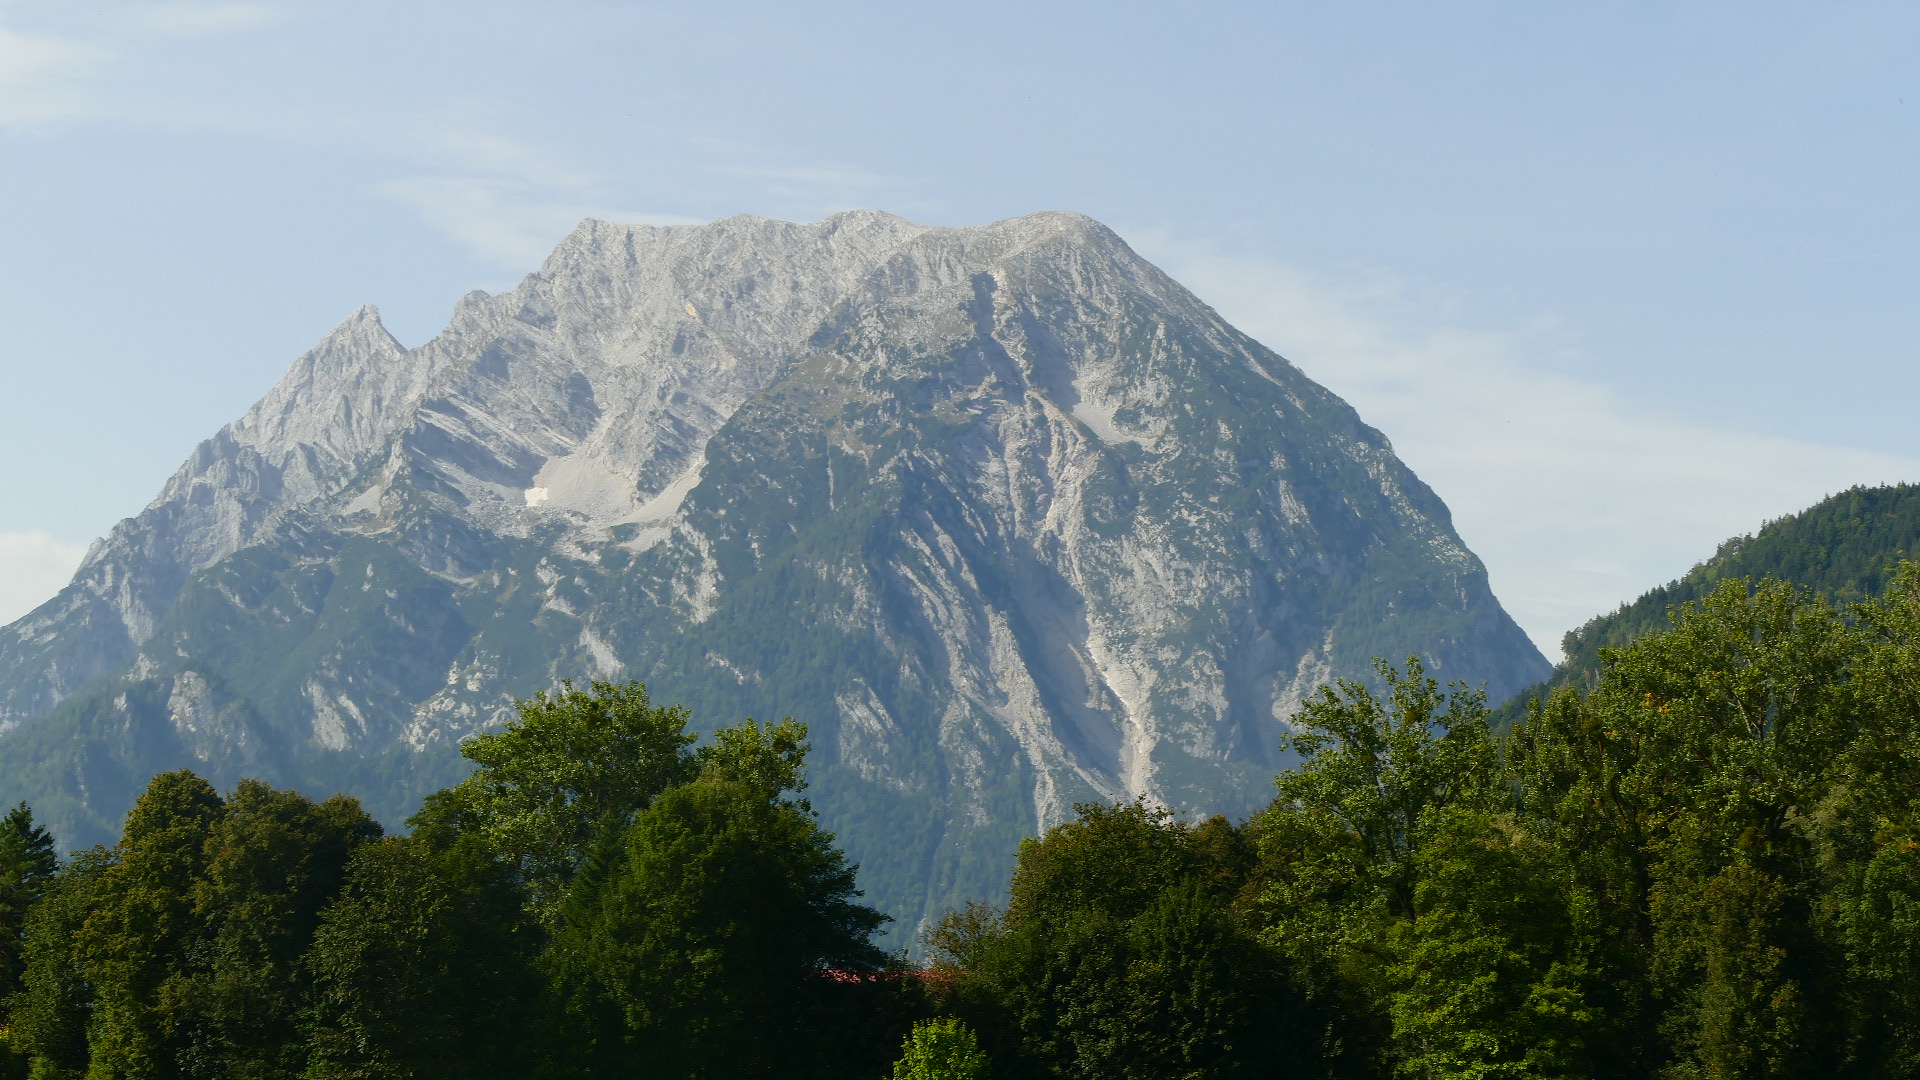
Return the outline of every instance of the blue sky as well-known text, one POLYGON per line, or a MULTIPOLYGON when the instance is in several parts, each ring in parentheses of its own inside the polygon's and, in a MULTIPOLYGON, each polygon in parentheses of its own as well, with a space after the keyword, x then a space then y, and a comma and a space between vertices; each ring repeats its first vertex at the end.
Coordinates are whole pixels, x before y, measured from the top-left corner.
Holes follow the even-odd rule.
POLYGON ((1564 630, 1683 571, 1721 540, 1852 484, 1919 479, 1920 321, 1920 8, 1891 4, 1007 4, 257 3, 0 0, 0 449, 0 618, 16 617, 57 589, 89 541, 144 505, 196 442, 245 410, 310 343, 363 302, 377 303, 403 344, 424 342, 467 289, 510 287, 582 216, 677 223, 747 212, 798 221, 863 206, 948 225, 1065 207, 1100 217, 1228 316, 1354 403, 1448 502, 1507 606, 1548 651, 1564 630))

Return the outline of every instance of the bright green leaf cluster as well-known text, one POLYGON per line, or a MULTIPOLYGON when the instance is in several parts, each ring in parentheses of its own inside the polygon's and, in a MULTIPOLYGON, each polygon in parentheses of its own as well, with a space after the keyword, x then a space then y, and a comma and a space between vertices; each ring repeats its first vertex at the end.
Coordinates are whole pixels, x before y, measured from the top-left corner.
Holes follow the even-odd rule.
POLYGON ((902 1057, 894 1066, 891 1080, 987 1080, 991 1074, 988 1058, 979 1047, 974 1033, 959 1019, 949 1017, 916 1022, 902 1047, 902 1057))

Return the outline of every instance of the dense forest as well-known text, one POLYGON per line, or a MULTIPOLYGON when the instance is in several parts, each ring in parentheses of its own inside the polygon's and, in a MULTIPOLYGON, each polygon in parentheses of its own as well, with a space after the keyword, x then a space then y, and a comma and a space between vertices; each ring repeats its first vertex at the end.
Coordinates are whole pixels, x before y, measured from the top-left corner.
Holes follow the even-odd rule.
POLYGON ((1639 637, 1666 629, 1672 608, 1706 598, 1723 580, 1743 578, 1790 581, 1839 606, 1881 595, 1894 566, 1903 560, 1920 559, 1920 485, 1900 484, 1853 488, 1832 496, 1805 510, 1770 521, 1752 535, 1734 537, 1722 543, 1712 557, 1694 566, 1688 573, 1568 632, 1562 640, 1563 658, 1548 681, 1521 692, 1494 711, 1495 730, 1504 730, 1526 714, 1528 703, 1570 683, 1590 689, 1602 670, 1601 649, 1623 647, 1639 637))
POLYGON ((1535 699, 1512 729, 1496 735, 1483 694, 1431 680, 1417 661, 1381 668, 1384 693, 1349 682, 1326 688, 1295 717, 1297 769, 1277 778, 1275 801, 1246 822, 1177 820, 1146 802, 1097 805, 1020 847, 1004 906, 969 905, 925 929, 923 962, 875 947, 883 917, 861 903, 854 872, 804 801, 805 729, 745 721, 696 746, 683 710, 651 704, 639 685, 568 688, 523 702, 519 722, 465 746, 473 774, 425 801, 406 836, 386 836, 352 799, 312 800, 249 781, 224 795, 186 771, 155 777, 114 845, 59 860, 25 806, 0 822, 0 1075, 10 1078, 662 1077, 1133 1078, 1920 1077, 1920 569, 1908 566, 1876 595, 1842 608, 1781 582, 1730 579, 1674 612, 1669 628, 1599 649, 1596 680, 1535 699))

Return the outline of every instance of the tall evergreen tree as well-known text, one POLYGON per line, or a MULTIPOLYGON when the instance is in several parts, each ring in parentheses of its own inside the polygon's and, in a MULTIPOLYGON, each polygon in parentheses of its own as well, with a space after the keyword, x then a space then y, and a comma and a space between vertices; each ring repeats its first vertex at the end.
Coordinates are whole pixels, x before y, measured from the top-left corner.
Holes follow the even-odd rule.
POLYGON ((25 962, 23 952, 27 918, 32 907, 41 899, 59 866, 52 835, 35 823, 30 809, 23 801, 0 820, 0 1027, 6 1023, 9 998, 20 989, 25 962))

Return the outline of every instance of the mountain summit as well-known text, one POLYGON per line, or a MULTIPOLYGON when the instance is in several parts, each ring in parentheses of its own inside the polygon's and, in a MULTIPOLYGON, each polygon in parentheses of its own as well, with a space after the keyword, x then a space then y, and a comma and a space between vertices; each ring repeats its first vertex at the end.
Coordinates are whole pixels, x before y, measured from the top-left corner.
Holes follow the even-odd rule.
POLYGON ((1346 404, 1227 322, 1091 218, 1051 212, 976 227, 940 228, 858 211, 803 225, 741 216, 702 226, 648 227, 585 221, 513 292, 465 296, 438 338, 407 351, 363 308, 322 340, 246 415, 200 446, 151 505, 100 541, 60 595, 0 633, 0 799, 30 798, 70 844, 104 839, 150 773, 168 767, 360 794, 390 821, 459 771, 457 741, 509 717, 513 701, 567 678, 644 679, 658 701, 688 703, 698 726, 792 714, 812 727, 812 801, 862 866, 869 898, 906 920, 998 887, 1017 839, 1062 819, 1076 800, 1146 796, 1189 812, 1244 812, 1266 800, 1288 714, 1318 685, 1337 676, 1371 679, 1370 658, 1422 655, 1438 677, 1486 684, 1495 701, 1546 676, 1548 664, 1500 607, 1440 501, 1346 404))

